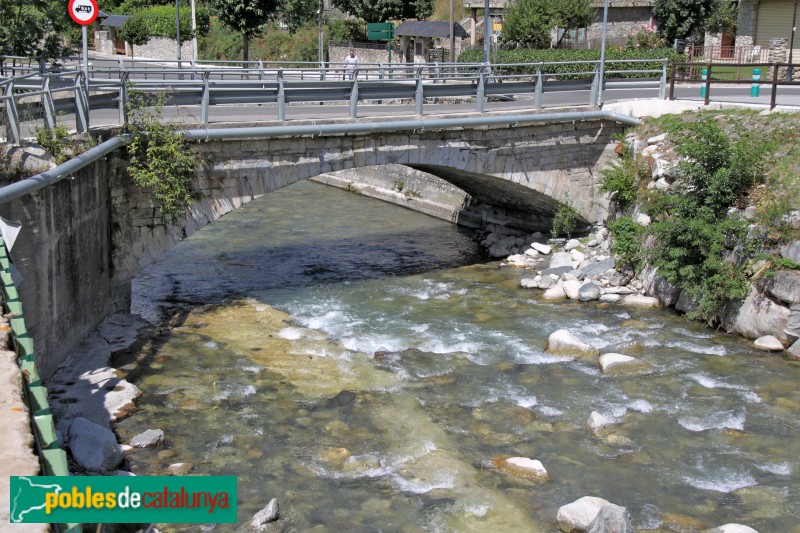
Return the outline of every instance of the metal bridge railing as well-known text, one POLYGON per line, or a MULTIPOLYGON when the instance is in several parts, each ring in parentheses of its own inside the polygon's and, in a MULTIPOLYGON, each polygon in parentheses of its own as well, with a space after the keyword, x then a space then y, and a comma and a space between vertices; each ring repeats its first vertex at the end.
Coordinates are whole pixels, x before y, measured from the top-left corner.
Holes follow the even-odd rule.
POLYGON ((21 139, 20 119, 42 121, 44 128, 53 128, 59 114, 75 114, 77 131, 88 131, 90 110, 117 109, 119 124, 126 124, 130 90, 164 94, 165 106, 199 106, 201 121, 208 124, 210 108, 220 105, 275 105, 279 121, 286 121, 286 104, 299 103, 341 102, 349 104, 349 117, 357 118, 359 102, 388 100, 414 103, 416 116, 423 116, 426 101, 449 98, 475 101, 477 111, 483 113, 488 97, 533 97, 533 108, 542 109, 542 94, 563 91, 588 91, 587 105, 598 106, 602 88, 646 88, 658 90, 661 98, 666 96, 667 60, 639 60, 607 61, 606 79, 600 80, 599 61, 487 65, 478 63, 361 64, 355 72, 348 71, 344 63, 330 63, 324 68, 306 65, 253 62, 238 68, 204 62, 181 68, 139 59, 138 64, 120 60, 117 65, 95 65, 90 71, 88 83, 84 84, 83 73, 66 59, 61 68, 42 73, 37 71, 6 78, 0 77, 0 102, 4 110, 8 141, 19 143, 21 139))

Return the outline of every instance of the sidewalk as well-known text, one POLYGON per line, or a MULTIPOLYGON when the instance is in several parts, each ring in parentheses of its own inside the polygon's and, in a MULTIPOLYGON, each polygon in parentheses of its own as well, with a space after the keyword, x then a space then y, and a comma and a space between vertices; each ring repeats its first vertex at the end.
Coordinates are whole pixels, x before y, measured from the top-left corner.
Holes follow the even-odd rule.
POLYGON ((0 451, 0 530, 13 532, 40 533, 50 531, 48 524, 9 524, 10 481, 9 476, 30 475, 38 475, 40 471, 39 461, 33 450, 34 441, 31 429, 29 411, 22 400, 23 390, 23 380, 14 352, 7 350, 9 329, 4 318, 0 326, 0 426, 3 436, 2 447, 0 451))

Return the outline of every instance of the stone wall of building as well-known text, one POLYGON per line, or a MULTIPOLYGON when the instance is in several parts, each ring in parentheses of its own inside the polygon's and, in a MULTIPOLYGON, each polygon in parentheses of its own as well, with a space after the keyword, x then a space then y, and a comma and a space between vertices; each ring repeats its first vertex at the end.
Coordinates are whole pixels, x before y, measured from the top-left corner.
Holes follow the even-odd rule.
MULTIPOLYGON (((375 65, 380 64, 388 65, 389 59, 389 54, 385 46, 382 48, 377 48, 370 46, 365 46, 361 43, 354 43, 348 44, 342 43, 336 44, 332 43, 329 47, 328 52, 329 61, 334 68, 343 67, 344 60, 349 54, 349 50, 353 47, 361 65, 371 64, 375 65), (340 62, 340 66, 335 64, 340 62)), ((405 63, 405 59, 399 49, 395 48, 392 51, 392 63, 405 63)))
POLYGON ((114 32, 103 30, 94 30, 94 37, 95 51, 101 54, 108 55, 116 55, 116 48, 114 38, 114 32))
MULTIPOLYGON (((160 60, 177 61, 177 43, 174 39, 170 39, 162 37, 154 37, 149 40, 147 44, 140 46, 136 46, 126 43, 126 55, 139 58, 162 59, 160 60)), ((181 59, 187 61, 191 61, 193 57, 193 52, 192 41, 184 41, 181 45, 181 59)))
MULTIPOLYGON (((649 24, 652 16, 651 7, 642 5, 622 6, 618 7, 616 2, 611 4, 614 8, 609 7, 607 33, 607 38, 611 41, 618 41, 637 34, 644 29, 644 26, 649 24)), ((602 9, 599 8, 595 21, 587 30, 587 40, 602 39, 602 22, 603 16, 602 9)), ((641 4, 646 2, 638 2, 641 4)), ((629 2, 633 4, 636 2, 629 2)))
POLYGON ((735 46, 740 47, 740 46, 747 47, 755 45, 755 35, 757 24, 757 20, 759 0, 739 0, 738 11, 738 20, 736 32, 735 46))

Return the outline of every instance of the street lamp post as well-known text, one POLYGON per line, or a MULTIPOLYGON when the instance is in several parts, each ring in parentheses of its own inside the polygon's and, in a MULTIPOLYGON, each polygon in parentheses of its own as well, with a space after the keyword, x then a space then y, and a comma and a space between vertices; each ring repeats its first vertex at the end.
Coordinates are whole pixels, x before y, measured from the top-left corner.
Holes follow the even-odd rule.
POLYGON ((319 0, 318 5, 318 60, 320 69, 324 69, 324 39, 323 22, 324 0, 319 0))
POLYGON ((176 18, 176 30, 177 52, 177 57, 178 67, 180 70, 181 66, 181 48, 180 25, 180 20, 179 7, 178 0, 175 0, 176 18))
POLYGON ((483 61, 487 66, 490 62, 490 41, 491 37, 490 28, 489 0, 485 0, 484 3, 484 56, 483 61))
POLYGON ((792 24, 792 28, 790 40, 789 53, 789 57, 788 61, 790 65, 788 68, 788 82, 793 80, 794 69, 791 65, 793 61, 793 57, 794 41, 796 29, 796 22, 798 6, 798 0, 794 0, 794 7, 792 24))
POLYGON ((602 101, 602 96, 604 80, 606 44, 607 36, 607 24, 608 16, 609 0, 605 0, 604 4, 603 21, 602 30, 601 53, 599 75, 599 81, 596 105, 600 105, 602 101))

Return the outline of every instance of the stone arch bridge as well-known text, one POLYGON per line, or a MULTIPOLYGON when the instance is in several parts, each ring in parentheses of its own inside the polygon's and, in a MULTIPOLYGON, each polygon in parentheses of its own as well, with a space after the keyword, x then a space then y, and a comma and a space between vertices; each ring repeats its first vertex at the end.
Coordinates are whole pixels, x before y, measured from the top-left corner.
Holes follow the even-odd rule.
POLYGON ((24 280, 20 287, 28 329, 36 340, 39 371, 46 378, 106 315, 130 308, 130 278, 188 235, 249 201, 296 182, 325 173, 381 164, 399 164, 440 176, 483 203, 520 213, 530 226, 546 229, 559 202, 568 198, 586 222, 602 221, 607 215, 607 198, 599 192, 600 169, 613 154, 612 138, 635 119, 597 111, 498 119, 469 127, 460 120, 313 126, 188 131, 202 159, 196 185, 203 198, 192 205, 179 226, 165 227, 149 199, 133 186, 124 169, 127 163, 121 151, 113 152, 36 193, 0 205, 0 217, 22 221, 22 231, 11 255, 24 280))

